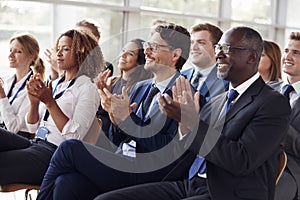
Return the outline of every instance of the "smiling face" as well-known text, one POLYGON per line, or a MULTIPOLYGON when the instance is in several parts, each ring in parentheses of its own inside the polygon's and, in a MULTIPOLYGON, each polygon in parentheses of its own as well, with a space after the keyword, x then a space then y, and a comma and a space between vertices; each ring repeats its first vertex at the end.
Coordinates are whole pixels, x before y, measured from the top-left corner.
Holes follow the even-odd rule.
POLYGON ((15 39, 10 44, 10 53, 8 57, 9 61, 9 64, 11 68, 23 68, 27 70, 27 66, 29 68, 30 65, 33 60, 33 56, 27 53, 22 45, 15 39))
POLYGON ((298 40, 289 40, 288 44, 287 45, 284 50, 284 52, 282 58, 282 68, 284 72, 288 75, 288 78, 290 82, 291 83, 295 82, 300 81, 300 41, 298 40))
POLYGON ((151 47, 144 48, 144 52, 146 56, 146 58, 145 69, 153 72, 157 72, 165 68, 173 68, 176 70, 175 64, 177 60, 174 62, 172 54, 172 50, 169 48, 167 43, 161 38, 159 33, 155 32, 150 38, 148 41, 150 44, 153 43, 160 45, 156 50, 154 49, 151 50, 151 47))
POLYGON ((118 66, 119 69, 124 72, 128 71, 134 68, 140 64, 140 63, 137 62, 138 56, 138 47, 136 43, 132 42, 128 42, 124 47, 121 52, 119 57, 118 66))
POLYGON ((198 31, 191 34, 191 45, 190 56, 191 62, 201 69, 204 69, 211 66, 215 64, 216 60, 213 43, 212 43, 211 39, 211 35, 208 31, 204 30, 202 31, 198 31))
POLYGON ((223 50, 216 52, 217 61, 218 65, 218 70, 217 74, 220 79, 223 79, 231 82, 231 84, 235 87, 239 85, 252 76, 257 72, 257 68, 258 62, 257 52, 251 48, 250 39, 247 44, 247 41, 243 41, 243 37, 244 33, 240 30, 231 29, 224 34, 220 40, 218 44, 225 44, 230 46, 233 48, 229 48, 229 52, 225 54, 223 50))

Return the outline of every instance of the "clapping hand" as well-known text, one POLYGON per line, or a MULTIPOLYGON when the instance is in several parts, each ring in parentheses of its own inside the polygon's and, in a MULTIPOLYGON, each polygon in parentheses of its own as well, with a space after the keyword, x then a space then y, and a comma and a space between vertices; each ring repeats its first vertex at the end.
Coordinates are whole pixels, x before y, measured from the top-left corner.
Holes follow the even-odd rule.
POLYGON ((187 132, 192 131, 197 124, 199 119, 199 112, 200 108, 199 103, 200 97, 200 93, 198 92, 195 93, 194 98, 192 93, 190 84, 188 80, 181 76, 176 81, 176 85, 172 87, 173 99, 167 94, 159 95, 158 98, 158 103, 161 111, 166 115, 170 117, 179 122, 180 127, 183 132, 187 132))

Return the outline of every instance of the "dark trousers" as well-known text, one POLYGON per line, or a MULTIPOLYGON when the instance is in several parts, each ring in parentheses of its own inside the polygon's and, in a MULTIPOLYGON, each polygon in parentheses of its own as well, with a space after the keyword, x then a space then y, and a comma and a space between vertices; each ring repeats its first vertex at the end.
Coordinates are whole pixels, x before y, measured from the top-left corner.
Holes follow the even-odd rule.
POLYGON ((104 194, 97 197, 95 200, 142 200, 140 199, 147 200, 183 200, 181 199, 188 200, 210 200, 210 196, 208 190, 206 186, 206 179, 196 177, 189 181, 186 179, 182 181, 168 182, 160 182, 143 184, 113 191, 104 194))
POLYGON ((41 184, 44 174, 48 167, 49 162, 54 151, 55 151, 56 147, 44 141, 35 141, 29 140, 23 137, 0 128, 0 185, 10 184, 14 183, 37 184, 37 185, 41 184))
POLYGON ((40 192, 37 198, 38 200, 55 199, 59 200, 61 199, 68 200, 83 199, 87 200, 95 198, 98 195, 113 190, 134 185, 143 183, 161 181, 166 175, 170 171, 169 167, 174 167, 171 165, 166 167, 152 172, 144 173, 132 173, 125 170, 124 171, 120 170, 120 166, 127 168, 128 170, 135 167, 134 159, 130 159, 121 155, 105 150, 105 149, 89 145, 77 140, 67 140, 60 145, 52 158, 48 169, 44 177, 40 192), (109 163, 103 163, 101 160, 109 161, 109 163))

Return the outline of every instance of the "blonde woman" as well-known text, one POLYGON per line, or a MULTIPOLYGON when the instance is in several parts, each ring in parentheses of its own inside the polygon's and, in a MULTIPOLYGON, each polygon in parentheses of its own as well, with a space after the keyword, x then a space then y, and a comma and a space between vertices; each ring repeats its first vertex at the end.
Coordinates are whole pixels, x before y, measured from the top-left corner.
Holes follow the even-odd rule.
POLYGON ((31 75, 38 72, 43 80, 45 69, 42 59, 39 58, 39 54, 40 48, 37 40, 32 34, 26 33, 18 33, 13 35, 10 39, 9 44, 9 50, 10 52, 8 57, 10 69, 11 68, 15 69, 15 73, 13 75, 0 79, 2 83, 0 87, 0 115, 1 127, 4 128, 13 133, 16 133, 23 136, 28 138, 30 137, 30 133, 25 123, 25 115, 29 108, 29 101, 27 93, 25 86, 31 75))

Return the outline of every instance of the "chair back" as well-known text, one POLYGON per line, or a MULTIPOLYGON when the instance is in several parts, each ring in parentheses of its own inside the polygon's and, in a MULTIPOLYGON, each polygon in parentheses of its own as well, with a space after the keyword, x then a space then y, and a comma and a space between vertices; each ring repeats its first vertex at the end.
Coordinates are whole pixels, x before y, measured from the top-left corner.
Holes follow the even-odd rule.
POLYGON ((84 141, 90 144, 95 145, 99 137, 102 127, 102 123, 101 119, 98 119, 95 115, 95 117, 87 133, 83 139, 83 141, 84 141))
POLYGON ((276 184, 279 182, 280 178, 282 175, 284 171, 287 164, 287 156, 285 152, 283 150, 282 153, 280 155, 280 165, 278 174, 276 180, 276 184))

